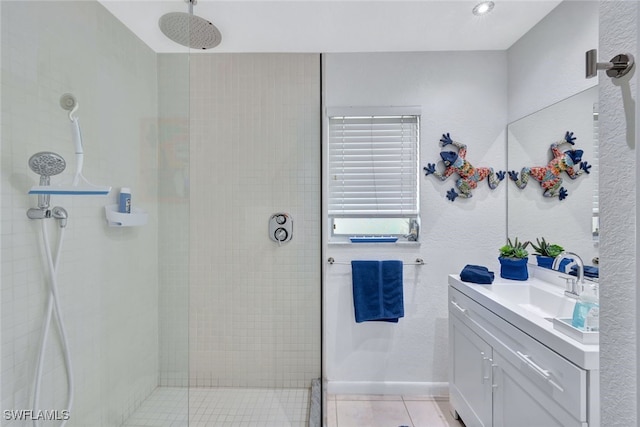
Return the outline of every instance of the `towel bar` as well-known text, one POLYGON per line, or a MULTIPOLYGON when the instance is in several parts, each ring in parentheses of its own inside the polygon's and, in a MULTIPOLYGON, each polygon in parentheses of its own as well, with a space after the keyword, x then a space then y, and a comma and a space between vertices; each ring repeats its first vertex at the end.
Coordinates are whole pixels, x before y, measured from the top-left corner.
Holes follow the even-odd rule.
MULTIPOLYGON (((334 257, 329 257, 327 261, 330 264, 352 265, 351 264, 350 262, 341 262, 335 261, 334 257)), ((424 265, 425 263, 423 259, 421 258, 416 258, 415 262, 404 263, 404 265, 424 265)))

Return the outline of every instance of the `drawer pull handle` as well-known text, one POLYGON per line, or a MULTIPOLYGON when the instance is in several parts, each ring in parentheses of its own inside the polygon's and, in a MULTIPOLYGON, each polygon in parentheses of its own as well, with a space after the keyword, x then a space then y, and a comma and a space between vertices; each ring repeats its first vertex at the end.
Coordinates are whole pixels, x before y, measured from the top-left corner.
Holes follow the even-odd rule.
POLYGON ((555 388, 559 390, 560 392, 564 392, 564 389, 558 384, 552 380, 552 376, 549 371, 542 368, 532 360, 530 356, 523 353, 519 351, 516 351, 517 355, 535 372, 538 374, 545 380, 555 388))
POLYGON ((531 368, 546 380, 550 380, 551 376, 548 370, 546 370, 542 368, 534 362, 531 360, 530 356, 522 353, 523 352, 517 351, 517 355, 531 368))
POLYGON ((452 300, 451 299, 451 304, 458 309, 461 313, 466 314, 468 310, 462 307, 456 302, 452 300))

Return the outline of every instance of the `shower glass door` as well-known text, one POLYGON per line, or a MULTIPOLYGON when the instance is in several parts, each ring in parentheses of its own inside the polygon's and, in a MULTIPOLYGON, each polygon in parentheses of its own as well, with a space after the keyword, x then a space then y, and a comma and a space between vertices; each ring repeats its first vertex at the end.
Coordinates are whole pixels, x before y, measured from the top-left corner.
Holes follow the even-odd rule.
POLYGON ((190 413, 207 414, 208 425, 242 425, 305 426, 308 422, 311 381, 320 377, 321 356, 320 312, 320 59, 318 54, 260 54, 192 53, 190 57, 190 192, 190 308, 189 363, 191 392, 190 413), (289 241, 282 242, 272 233, 291 223, 289 241), (270 226, 270 219, 286 218, 286 224, 270 226))
POLYGON ((12 415, 2 426, 32 425, 29 411, 40 410, 68 419, 65 427, 261 425, 302 426, 308 424, 311 381, 321 377, 320 57, 316 54, 239 54, 189 51, 186 47, 172 53, 159 53, 151 49, 109 11, 107 1, 1 1, 1 192, 0 368, 2 409, 12 415), (50 178, 52 186, 73 178, 77 163, 68 113, 59 103, 63 94, 72 94, 77 101, 84 148, 84 174, 92 183, 112 187, 111 193, 103 197, 51 195, 51 207, 63 207, 68 215, 56 278, 73 374, 70 388, 63 345, 54 323, 47 338, 37 409, 33 394, 51 284, 41 233, 44 223, 55 257, 61 222, 44 214, 42 219, 29 219, 25 213, 39 204, 36 196, 26 194, 40 179, 27 165, 34 152, 53 152, 66 160, 66 170, 50 178), (130 187, 134 221, 107 221, 107 210, 116 203, 122 187, 130 187), (270 229, 270 219, 286 215, 290 240, 281 242, 270 229))
POLYGON ((189 248, 189 57, 187 47, 177 56, 164 56, 153 51, 97 1, 4 1, 0 3, 1 27, 1 123, 0 153, 2 178, 0 196, 1 217, 0 362, 2 426, 20 426, 117 427, 133 425, 188 426, 189 248), (40 179, 28 166, 28 159, 37 152, 52 152, 66 160, 66 169, 50 178, 50 186, 71 183, 79 164, 68 110, 59 102, 66 93, 78 102, 73 116, 79 118, 83 143, 83 175, 93 184, 113 187, 106 197, 58 194, 50 196, 50 212, 43 208, 40 218, 32 219, 25 214, 30 209, 38 210, 38 197, 26 194, 40 179), (47 332, 46 322, 53 275, 47 267, 43 227, 54 258, 60 259, 55 269, 59 306, 47 332), (132 215, 117 221, 106 221, 122 187, 131 188, 132 215), (63 231, 51 212, 58 206, 69 214, 63 231), (68 345, 60 337, 58 317, 65 326, 68 345))

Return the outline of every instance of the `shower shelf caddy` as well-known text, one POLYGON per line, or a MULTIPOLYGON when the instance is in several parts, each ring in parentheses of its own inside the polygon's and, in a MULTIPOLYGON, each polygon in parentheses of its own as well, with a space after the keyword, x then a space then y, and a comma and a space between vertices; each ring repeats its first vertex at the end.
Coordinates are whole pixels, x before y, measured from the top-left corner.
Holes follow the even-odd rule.
POLYGON ((120 227, 141 226, 146 224, 148 220, 148 213, 141 209, 133 207, 132 206, 131 213, 124 213, 118 212, 118 204, 105 205, 105 212, 108 225, 112 227, 120 227))

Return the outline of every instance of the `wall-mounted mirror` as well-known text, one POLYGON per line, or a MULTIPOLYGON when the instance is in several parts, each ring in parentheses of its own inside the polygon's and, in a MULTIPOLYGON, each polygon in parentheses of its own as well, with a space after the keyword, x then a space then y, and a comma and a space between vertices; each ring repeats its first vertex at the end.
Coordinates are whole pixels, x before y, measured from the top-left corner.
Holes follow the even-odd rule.
MULTIPOLYGON (((508 125, 507 163, 509 170, 521 171, 523 166, 546 166, 552 158, 550 143, 563 140, 567 131, 573 132, 576 138, 574 148, 585 151, 581 159, 591 165, 589 172, 573 180, 563 171, 562 175, 563 185, 568 194, 562 201, 557 197, 543 197, 543 188, 532 178, 524 189, 519 189, 514 182, 508 182, 507 214, 507 228, 508 236, 535 242, 537 238, 543 237, 550 243, 555 243, 581 256, 586 264, 593 264, 593 258, 598 256, 598 119, 597 109, 598 97, 598 87, 593 87, 508 125)), ((559 147, 562 152, 571 148, 568 143, 559 147)))

